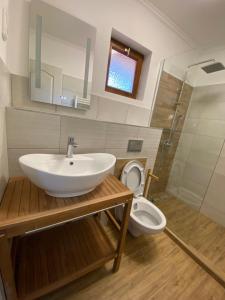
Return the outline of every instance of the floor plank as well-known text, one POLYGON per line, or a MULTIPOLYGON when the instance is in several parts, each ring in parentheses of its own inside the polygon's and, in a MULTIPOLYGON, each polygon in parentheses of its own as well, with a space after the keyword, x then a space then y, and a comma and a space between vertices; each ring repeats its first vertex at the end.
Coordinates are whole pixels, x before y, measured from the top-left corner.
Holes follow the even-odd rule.
MULTIPOLYGON (((114 274, 111 273, 112 264, 108 263, 105 267, 93 272, 65 287, 57 291, 42 298, 42 300, 57 300, 61 299, 68 300, 85 300, 89 299, 108 300, 159 300, 172 300, 176 299, 189 300, 196 299, 201 300, 208 300, 212 299, 219 300, 225 299, 225 290, 207 273, 196 263, 174 242, 164 233, 153 236, 149 235, 137 238, 133 238, 129 235, 127 239, 127 244, 126 251, 122 260, 120 270, 114 274)), ((107 231, 114 241, 118 233, 110 226, 107 231)))
POLYGON ((167 227, 171 230, 186 243, 194 248, 207 258, 225 273, 225 228, 199 212, 191 207, 189 205, 173 196, 166 193, 162 193, 154 196, 155 204, 163 211, 166 216, 167 220, 167 227))

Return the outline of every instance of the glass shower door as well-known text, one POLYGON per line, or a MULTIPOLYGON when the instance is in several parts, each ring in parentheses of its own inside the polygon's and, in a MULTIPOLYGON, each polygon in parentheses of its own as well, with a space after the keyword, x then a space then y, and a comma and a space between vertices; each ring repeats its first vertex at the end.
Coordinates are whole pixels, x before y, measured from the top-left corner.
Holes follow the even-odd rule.
MULTIPOLYGON (((222 69, 217 72, 207 73, 201 68, 208 63, 200 63, 192 67, 186 69, 186 83, 192 85, 193 89, 191 99, 182 129, 173 162, 165 194, 167 201, 161 201, 159 206, 166 216, 168 223, 168 228, 172 230, 176 235, 189 245, 193 247, 225 273, 225 159, 225 149, 224 145, 225 135, 225 71, 222 69)), ((225 64, 225 52, 214 57, 224 57, 225 64)))

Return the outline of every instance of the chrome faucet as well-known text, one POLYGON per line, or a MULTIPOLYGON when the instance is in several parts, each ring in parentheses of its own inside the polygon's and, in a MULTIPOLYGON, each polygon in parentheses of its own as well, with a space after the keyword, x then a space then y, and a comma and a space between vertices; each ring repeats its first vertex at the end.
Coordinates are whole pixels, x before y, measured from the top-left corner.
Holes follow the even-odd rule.
POLYGON ((66 157, 68 158, 72 158, 74 153, 74 148, 77 148, 78 146, 78 144, 74 141, 74 137, 70 137, 69 135, 68 140, 67 149, 67 153, 66 157))

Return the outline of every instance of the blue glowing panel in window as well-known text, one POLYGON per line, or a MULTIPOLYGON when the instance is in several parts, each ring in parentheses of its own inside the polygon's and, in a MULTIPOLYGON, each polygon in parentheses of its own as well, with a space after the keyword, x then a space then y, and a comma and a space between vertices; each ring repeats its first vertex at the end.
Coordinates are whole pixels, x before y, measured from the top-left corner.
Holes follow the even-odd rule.
POLYGON ((116 50, 112 49, 111 54, 111 59, 109 68, 109 72, 107 85, 114 88, 130 93, 132 93, 136 67, 136 61, 131 58, 127 56, 122 54, 116 50))

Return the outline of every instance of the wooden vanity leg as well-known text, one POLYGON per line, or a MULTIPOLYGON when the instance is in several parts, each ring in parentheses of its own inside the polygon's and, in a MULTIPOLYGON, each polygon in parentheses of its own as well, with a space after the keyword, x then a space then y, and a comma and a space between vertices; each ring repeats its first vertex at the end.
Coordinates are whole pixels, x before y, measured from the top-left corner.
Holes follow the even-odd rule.
POLYGON ((117 255, 114 261, 113 268, 113 272, 117 272, 119 269, 122 256, 124 249, 126 237, 127 230, 130 216, 130 212, 132 204, 132 202, 131 200, 125 204, 123 215, 123 218, 120 231, 120 235, 117 248, 117 255))
POLYGON ((0 235, 0 270, 3 283, 7 299, 8 300, 14 300, 18 299, 16 289, 14 275, 11 258, 10 251, 10 247, 8 239, 3 235, 0 235))

